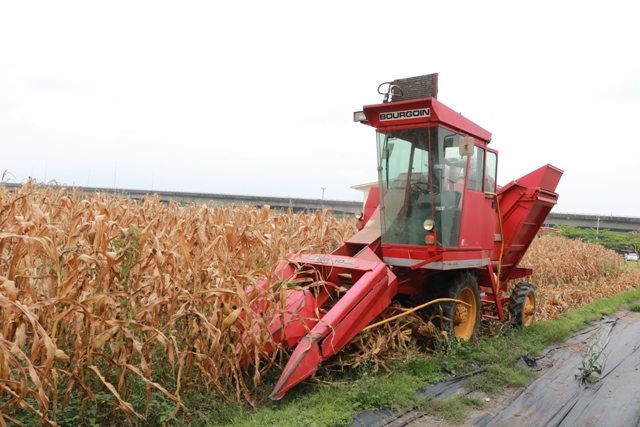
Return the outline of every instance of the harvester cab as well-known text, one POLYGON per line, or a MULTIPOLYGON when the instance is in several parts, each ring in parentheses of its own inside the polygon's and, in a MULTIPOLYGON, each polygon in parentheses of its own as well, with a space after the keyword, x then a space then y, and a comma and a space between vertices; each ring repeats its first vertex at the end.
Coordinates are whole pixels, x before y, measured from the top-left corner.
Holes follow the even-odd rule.
POLYGON ((488 148, 491 134, 433 98, 388 103, 365 107, 363 113, 356 113, 360 121, 377 129, 378 172, 381 238, 387 264, 399 267, 425 266, 425 261, 438 257, 440 268, 435 264, 429 268, 445 269, 449 266, 479 267, 487 264, 494 246, 497 214, 496 192, 497 152, 488 148))
POLYGON ((314 373, 320 364, 343 348, 378 316, 389 318, 399 311, 397 306, 391 311, 392 302, 418 304, 425 319, 454 333, 458 339, 470 339, 478 327, 481 317, 505 321, 507 311, 514 322, 528 327, 533 321, 536 303, 534 289, 529 283, 519 282, 507 296, 509 281, 531 275, 531 269, 519 267, 519 263, 558 198, 555 190, 563 171, 548 164, 502 187, 497 187, 498 152, 489 147, 490 133, 437 100, 437 74, 383 83, 377 91, 384 96, 383 103, 366 106, 354 115, 354 120, 376 128, 378 184, 370 190, 362 212, 357 215, 359 232, 329 254, 305 254, 294 257, 276 270, 275 279, 307 285, 290 287, 283 305, 277 309, 270 327, 271 336, 282 348, 294 350, 270 398, 279 399, 291 388, 314 373))

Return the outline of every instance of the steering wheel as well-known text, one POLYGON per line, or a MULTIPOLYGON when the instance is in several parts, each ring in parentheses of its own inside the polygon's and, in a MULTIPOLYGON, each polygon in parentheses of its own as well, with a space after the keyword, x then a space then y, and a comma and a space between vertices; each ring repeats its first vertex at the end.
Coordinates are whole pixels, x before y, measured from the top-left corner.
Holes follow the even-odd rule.
POLYGON ((430 192, 430 188, 428 183, 427 182, 419 181, 414 181, 410 183, 410 188, 413 192, 421 194, 429 194, 430 192))
MULTIPOLYGON (((431 188, 427 182, 421 181, 414 181, 410 183, 410 188, 413 192, 421 194, 427 195, 431 193, 431 188)), ((439 194, 440 190, 437 186, 433 186, 433 193, 435 194, 439 194)))

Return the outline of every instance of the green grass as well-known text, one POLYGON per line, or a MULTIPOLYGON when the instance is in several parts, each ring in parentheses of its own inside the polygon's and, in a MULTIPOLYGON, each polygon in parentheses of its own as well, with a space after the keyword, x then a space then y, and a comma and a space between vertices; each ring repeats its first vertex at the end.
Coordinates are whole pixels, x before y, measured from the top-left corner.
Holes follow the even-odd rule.
POLYGON ((638 303, 633 303, 628 306, 628 310, 634 312, 640 312, 640 304, 638 303))
POLYGON ((625 262, 624 265, 627 269, 631 270, 636 269, 640 269, 640 263, 638 262, 625 262))
POLYGON ((485 402, 476 397, 464 396, 459 397, 443 399, 425 399, 424 404, 418 405, 418 409, 430 413, 436 413, 442 418, 454 423, 458 423, 462 421, 466 418, 470 408, 475 408, 477 409, 485 407, 485 402))

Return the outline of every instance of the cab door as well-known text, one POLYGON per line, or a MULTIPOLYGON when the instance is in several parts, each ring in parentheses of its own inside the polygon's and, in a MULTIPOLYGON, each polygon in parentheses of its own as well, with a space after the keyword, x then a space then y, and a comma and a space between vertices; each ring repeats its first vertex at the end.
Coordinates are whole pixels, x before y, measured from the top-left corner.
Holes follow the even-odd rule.
POLYGON ((484 248, 483 244, 484 236, 484 224, 485 198, 482 181, 484 164, 484 149, 475 145, 474 153, 469 158, 464 199, 461 236, 460 243, 461 248, 477 250, 484 248))
POLYGON ((484 148, 476 146, 473 155, 469 158, 468 176, 463 211, 462 229, 460 247, 471 249, 480 249, 488 251, 493 250, 496 222, 496 216, 495 185, 495 181, 497 162, 497 153, 484 148))

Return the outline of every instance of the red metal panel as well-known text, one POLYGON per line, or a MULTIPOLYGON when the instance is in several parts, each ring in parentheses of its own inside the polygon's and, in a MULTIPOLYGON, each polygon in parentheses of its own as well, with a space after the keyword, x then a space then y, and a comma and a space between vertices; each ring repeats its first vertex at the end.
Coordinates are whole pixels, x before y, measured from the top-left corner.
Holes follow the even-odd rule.
MULTIPOLYGON (((518 265, 553 206, 557 203, 558 196, 554 191, 563 172, 559 169, 550 165, 547 165, 519 179, 508 184, 498 191, 499 206, 502 218, 503 239, 502 258, 500 276, 501 287, 505 287, 508 280, 519 274, 518 265)), ((496 242, 497 254, 502 242, 496 242)))
POLYGON ((497 211, 496 213, 497 199, 493 196, 485 195, 484 200, 484 206, 483 219, 484 223, 483 227, 482 248, 491 251, 493 248, 495 236, 495 232, 497 221, 497 211))
POLYGON ((268 329, 276 342, 281 342, 285 348, 290 348, 296 345, 308 332, 317 322, 315 311, 317 307, 316 301, 311 292, 306 289, 295 291, 289 291, 286 300, 286 308, 281 312, 278 310, 275 315, 273 325, 268 329), (284 330, 282 327, 282 321, 284 321, 284 330))
POLYGON ((381 235, 380 212, 377 205, 374 211, 369 216, 364 219, 365 223, 363 228, 357 233, 346 241, 348 243, 354 243, 368 245, 380 239, 381 235))
POLYGON ((323 340, 322 347, 322 355, 325 360, 336 353, 341 349, 366 326, 389 306, 394 295, 390 295, 388 284, 389 278, 385 275, 378 282, 368 293, 359 300, 353 300, 346 303, 351 311, 338 323, 332 323, 333 327, 329 330, 329 335, 323 340))
MULTIPOLYGON (((428 252, 426 248, 404 245, 382 245, 382 249, 385 260, 392 259, 401 259, 407 262, 401 263, 388 262, 392 265, 403 266, 411 266, 419 264, 436 256, 435 252, 428 252)), ((465 250, 457 248, 438 248, 438 252, 441 257, 441 261, 446 263, 453 269, 457 264, 459 268, 467 268, 482 265, 481 260, 489 257, 489 251, 483 250, 479 248, 474 248, 465 250), (473 264, 474 259, 477 263, 473 264)), ((430 245, 435 250, 435 245, 430 245)))
POLYGON ((460 233, 459 246, 462 248, 482 248, 483 228, 489 226, 489 222, 485 218, 485 197, 484 193, 476 191, 471 191, 467 190, 464 199, 462 210, 462 215, 460 233))
POLYGON ((563 173, 563 171, 551 165, 546 165, 516 180, 517 183, 525 187, 536 188, 538 187, 549 192, 555 192, 558 184, 563 173))
POLYGON ((288 390, 302 381, 314 373, 317 368, 322 361, 319 346, 316 340, 309 336, 302 340, 294 351, 280 378, 269 397, 270 399, 277 400, 281 399, 288 390))
MULTIPOLYGON (((296 260, 300 262, 313 261, 314 265, 338 263, 338 270, 348 261, 352 275, 354 270, 366 270, 353 285, 322 318, 300 342, 290 359, 270 398, 279 399, 292 387, 311 375, 322 361, 339 351, 345 345, 370 322, 388 307, 397 290, 397 279, 384 263, 333 255, 329 256, 303 255, 296 260)), ((366 248, 361 253, 366 259, 374 256, 373 252, 366 248)))

